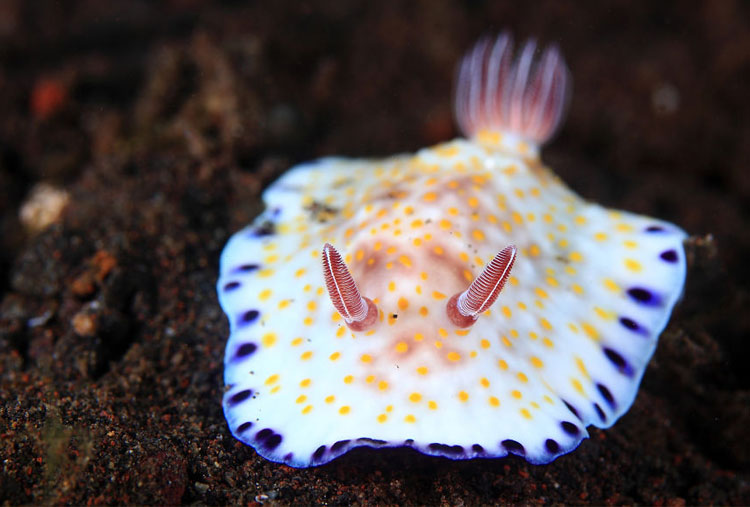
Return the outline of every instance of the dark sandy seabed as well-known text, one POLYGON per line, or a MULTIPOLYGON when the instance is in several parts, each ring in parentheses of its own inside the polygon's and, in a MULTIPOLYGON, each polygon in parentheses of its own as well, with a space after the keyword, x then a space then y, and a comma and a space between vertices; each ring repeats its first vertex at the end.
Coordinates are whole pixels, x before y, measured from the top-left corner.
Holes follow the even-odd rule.
POLYGON ((750 99, 750 9, 743 1, 697 2, 480 2, 226 2, 214 4, 197 0, 105 2, 94 0, 73 2, 5 0, 0 3, 0 498, 2 504, 493 504, 750 504, 750 268, 750 99), (223 350, 229 327, 214 295, 219 256, 226 239, 260 211, 259 192, 294 163, 329 154, 380 156, 417 149, 458 135, 451 118, 450 91, 454 63, 479 35, 504 29, 560 45, 574 74, 574 94, 565 128, 544 151, 544 159, 574 190, 597 202, 674 221, 691 233, 687 290, 662 337, 632 409, 610 430, 595 429, 577 450, 546 466, 533 466, 518 458, 461 462, 428 457, 407 449, 375 450, 360 448, 322 468, 299 470, 267 462, 230 436, 221 410, 223 350), (69 192, 70 203, 50 227, 33 233, 19 222, 19 210, 40 181, 69 192))

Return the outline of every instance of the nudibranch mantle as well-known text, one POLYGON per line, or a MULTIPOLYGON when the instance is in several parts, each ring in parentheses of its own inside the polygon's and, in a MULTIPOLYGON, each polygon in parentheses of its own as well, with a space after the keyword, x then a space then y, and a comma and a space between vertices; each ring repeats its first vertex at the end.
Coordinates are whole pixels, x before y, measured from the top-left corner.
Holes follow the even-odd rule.
MULTIPOLYGON (((671 223, 586 202, 569 189, 540 161, 538 147, 558 125, 565 82, 545 116, 558 115, 534 132, 523 125, 512 128, 500 117, 499 126, 481 115, 486 91, 462 90, 460 76, 456 106, 460 124, 471 139, 458 139, 409 154, 378 161, 328 157, 292 168, 262 194, 267 208, 253 224, 232 236, 222 254, 217 294, 231 325, 226 349, 224 410, 231 433, 265 458, 297 467, 321 465, 357 446, 385 447, 409 446, 427 454, 459 459, 520 455, 532 463, 546 463, 576 448, 587 435, 586 426, 610 427, 632 404, 647 363, 683 287, 685 275, 684 232, 671 223), (468 328, 455 327, 445 312, 448 298, 464 290, 502 248, 514 244, 518 252, 510 277, 495 303, 468 328), (325 285, 320 253, 327 242, 340 251, 361 294, 376 303, 379 318, 368 329, 353 332, 331 303, 325 285), (474 92, 480 96, 476 104, 469 102, 474 92)), ((511 49, 495 54, 503 36, 493 45, 483 40, 464 61, 461 71, 487 81, 487 70, 511 49)), ((505 71, 512 74, 523 65, 528 46, 505 71)), ((527 81, 543 72, 549 49, 527 81)), ((566 71, 561 59, 553 70, 566 71)))

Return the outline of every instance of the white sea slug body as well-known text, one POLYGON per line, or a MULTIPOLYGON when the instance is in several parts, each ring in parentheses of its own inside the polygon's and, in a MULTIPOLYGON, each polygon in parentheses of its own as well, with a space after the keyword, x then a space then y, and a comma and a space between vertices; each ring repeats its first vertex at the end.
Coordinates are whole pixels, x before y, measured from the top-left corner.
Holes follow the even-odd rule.
POLYGON ((267 210, 251 225, 233 236, 223 251, 217 290, 232 331, 226 349, 224 410, 231 433, 268 459, 301 468, 323 464, 357 446, 408 446, 427 454, 459 459, 520 455, 533 463, 546 463, 576 448, 587 435, 586 426, 610 427, 633 403, 642 375, 683 287, 685 275, 684 232, 671 223, 587 203, 566 187, 539 159, 539 148, 561 123, 569 74, 556 48, 548 48, 536 59, 534 43, 527 43, 514 59, 509 36, 503 35, 493 41, 483 40, 463 59, 458 76, 455 103, 457 120, 467 137, 385 160, 326 158, 291 169, 262 194, 267 210))

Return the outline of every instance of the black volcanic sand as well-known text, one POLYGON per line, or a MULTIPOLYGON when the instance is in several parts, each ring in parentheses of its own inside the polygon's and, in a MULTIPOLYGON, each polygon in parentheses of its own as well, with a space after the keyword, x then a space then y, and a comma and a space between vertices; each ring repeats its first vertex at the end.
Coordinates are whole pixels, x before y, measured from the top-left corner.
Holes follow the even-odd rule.
POLYGON ((250 503, 415 504, 563 503, 580 504, 750 504, 750 311, 750 235, 746 232, 750 211, 750 37, 748 4, 740 2, 544 2, 522 7, 520 2, 343 2, 225 2, 215 5, 200 0, 77 2, 5 0, 0 5, 0 304, 0 501, 4 504, 246 504, 250 503), (327 154, 382 156, 456 137, 449 106, 453 64, 478 36, 505 28, 562 46, 576 84, 565 128, 545 150, 544 160, 581 195, 606 205, 669 219, 692 233, 686 294, 662 336, 633 408, 610 430, 594 430, 577 450, 546 466, 533 466, 518 458, 453 462, 410 451, 358 449, 320 469, 297 470, 265 461, 230 435, 221 410, 223 350, 229 327, 214 295, 219 255, 229 235, 250 221, 262 207, 258 193, 292 164, 327 154), (19 224, 18 210, 38 181, 68 190, 71 202, 57 223, 34 235, 19 224))

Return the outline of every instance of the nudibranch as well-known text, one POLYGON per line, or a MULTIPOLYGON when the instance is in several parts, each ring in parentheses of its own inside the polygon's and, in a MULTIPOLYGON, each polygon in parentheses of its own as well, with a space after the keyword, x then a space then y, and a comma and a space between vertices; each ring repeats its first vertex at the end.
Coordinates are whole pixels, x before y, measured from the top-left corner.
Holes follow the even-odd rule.
POLYGON ((269 460, 300 468, 324 464, 356 447, 410 447, 429 455, 463 459, 518 455, 535 464, 547 463, 577 447, 588 435, 587 426, 609 427, 631 407, 648 361, 682 291, 685 275, 684 231, 666 221, 601 207, 577 196, 540 162, 539 148, 559 127, 568 97, 570 77, 559 51, 554 45, 537 55, 535 42, 526 42, 515 57, 510 36, 481 40, 461 61, 457 74, 454 106, 457 121, 465 137, 412 153, 381 160, 325 158, 292 168, 262 194, 267 209, 249 226, 232 236, 221 256, 218 298, 231 326, 225 357, 224 411, 231 434, 269 460))

